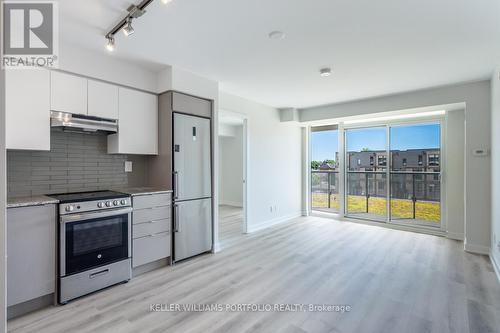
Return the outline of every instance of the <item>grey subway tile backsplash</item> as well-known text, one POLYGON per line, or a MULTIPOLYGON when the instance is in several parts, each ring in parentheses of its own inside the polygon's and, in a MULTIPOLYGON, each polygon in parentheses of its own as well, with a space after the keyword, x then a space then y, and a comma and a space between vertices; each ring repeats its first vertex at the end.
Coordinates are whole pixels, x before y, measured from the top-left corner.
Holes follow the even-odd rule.
MULTIPOLYGON (((103 190, 119 187, 143 185, 139 183, 129 184, 129 177, 139 182, 145 179, 145 175, 124 173, 124 162, 129 158, 125 155, 107 155, 107 137, 102 134, 89 134, 64 132, 59 130, 52 130, 51 135, 51 151, 26 151, 8 150, 7 155, 8 196, 12 197, 84 191, 103 190)), ((145 156, 133 156, 134 163, 138 164, 147 163, 145 156)), ((139 170, 145 169, 139 166, 139 170)))

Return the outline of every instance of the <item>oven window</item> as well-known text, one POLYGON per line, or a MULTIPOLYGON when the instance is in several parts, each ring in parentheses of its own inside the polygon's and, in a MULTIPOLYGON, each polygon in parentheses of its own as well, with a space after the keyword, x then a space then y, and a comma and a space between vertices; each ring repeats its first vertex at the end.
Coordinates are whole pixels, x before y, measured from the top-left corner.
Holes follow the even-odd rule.
POLYGON ((73 274, 82 271, 128 258, 129 256, 128 249, 129 245, 128 214, 113 216, 91 219, 65 224, 65 243, 66 247, 65 252, 65 275, 73 274))
POLYGON ((82 223, 73 227, 73 255, 76 256, 91 253, 97 251, 115 247, 121 247, 123 240, 122 220, 119 217, 102 221, 96 221, 92 223, 82 223))

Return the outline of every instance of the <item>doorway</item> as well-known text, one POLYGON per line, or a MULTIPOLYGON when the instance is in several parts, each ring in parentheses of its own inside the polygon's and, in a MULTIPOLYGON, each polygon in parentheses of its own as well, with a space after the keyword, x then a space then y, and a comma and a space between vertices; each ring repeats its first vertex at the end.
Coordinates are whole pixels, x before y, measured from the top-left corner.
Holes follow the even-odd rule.
POLYGON ((245 117, 237 113, 222 110, 219 114, 219 134, 218 138, 219 158, 219 189, 218 193, 219 199, 219 248, 222 250, 238 243, 247 231, 247 199, 246 190, 247 178, 246 174, 247 166, 247 121, 245 117))

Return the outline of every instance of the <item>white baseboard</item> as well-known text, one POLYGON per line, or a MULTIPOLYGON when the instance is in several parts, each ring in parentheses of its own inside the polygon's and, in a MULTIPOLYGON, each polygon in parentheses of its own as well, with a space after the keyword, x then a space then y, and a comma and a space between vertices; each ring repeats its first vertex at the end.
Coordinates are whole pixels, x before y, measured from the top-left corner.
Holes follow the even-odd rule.
POLYGON ((247 233, 251 233, 265 229, 278 224, 286 222, 294 218, 300 217, 302 216, 302 212, 296 212, 298 213, 291 214, 284 216, 261 222, 255 225, 248 225, 247 228, 247 233))
POLYGON ((464 247, 465 251, 478 254, 489 255, 490 253, 490 248, 486 246, 480 245, 470 244, 466 242, 465 241, 464 247))
POLYGON ((213 254, 220 252, 221 250, 220 243, 218 242, 214 244, 213 248, 212 253, 215 253, 213 254))
POLYGON ((225 205, 237 207, 243 207, 243 206, 242 202, 231 201, 225 200, 221 200, 220 202, 219 200, 219 205, 225 205))
POLYGON ((490 259, 492 263, 494 269, 498 280, 500 283, 500 265, 495 259, 494 255, 491 252, 490 254, 490 259))
POLYGON ((459 233, 447 232, 446 236, 447 238, 462 241, 464 241, 464 235, 463 233, 459 233))

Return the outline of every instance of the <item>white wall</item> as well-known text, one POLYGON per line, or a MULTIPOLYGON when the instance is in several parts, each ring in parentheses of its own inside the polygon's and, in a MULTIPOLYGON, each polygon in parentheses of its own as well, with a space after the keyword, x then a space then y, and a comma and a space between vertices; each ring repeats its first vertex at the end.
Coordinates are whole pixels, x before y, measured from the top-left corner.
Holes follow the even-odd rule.
MULTIPOLYGON (((5 260, 6 256, 6 195, 7 191, 6 180, 6 159, 5 136, 5 74, 4 70, 0 69, 0 333, 6 332, 6 264, 5 260)), ((0 26, 2 23, 0 18, 0 20, 0 26)))
POLYGON ((465 194, 464 196, 465 187, 465 110, 455 110, 447 113, 446 119, 445 166, 444 172, 446 185, 446 225, 449 238, 460 240, 464 240, 465 236, 465 194))
POLYGON ((223 136, 219 134, 219 204, 241 207, 243 206, 243 125, 238 126, 230 126, 234 135, 223 136))
POLYGON ((221 92, 219 101, 221 109, 243 114, 247 117, 248 131, 248 150, 249 160, 247 172, 248 200, 248 231, 251 232, 283 221, 301 215, 301 198, 302 194, 301 177, 301 163, 302 159, 301 146, 301 129, 297 124, 289 123, 280 123, 279 113, 276 109, 241 98, 236 96, 221 92), (276 210, 271 211, 271 206, 275 206, 276 210))
POLYGON ((134 63, 124 61, 117 58, 113 54, 93 52, 67 44, 60 45, 59 68, 61 70, 104 80, 152 92, 156 92, 157 88, 157 73, 146 68, 138 66, 134 63))
POLYGON ((465 247, 468 251, 486 254, 490 252, 491 234, 490 174, 490 156, 484 157, 473 157, 473 150, 478 148, 485 149, 490 149, 491 89, 489 80, 477 82, 460 84, 374 98, 300 110, 300 121, 309 121, 340 118, 351 116, 432 106, 459 103, 466 103, 465 120, 465 237, 465 247))
POLYGON ((491 84, 492 100, 491 131, 492 135, 491 139, 492 169, 492 184, 491 188, 492 202, 492 227, 491 240, 492 244, 491 253, 491 257, 496 265, 497 270, 497 274, 500 274, 500 193, 500 173, 498 172, 500 164, 500 81, 499 77, 500 73, 500 68, 495 71, 492 77, 492 86, 491 84))
POLYGON ((219 137, 234 137, 236 134, 236 127, 234 126, 219 123, 218 129, 219 137))

